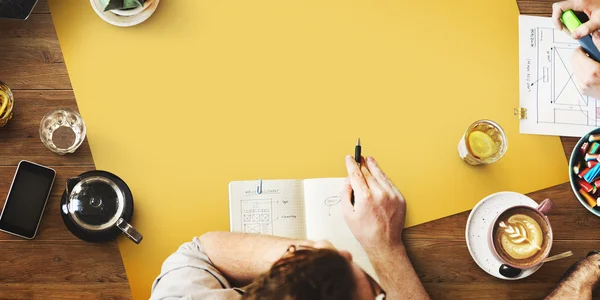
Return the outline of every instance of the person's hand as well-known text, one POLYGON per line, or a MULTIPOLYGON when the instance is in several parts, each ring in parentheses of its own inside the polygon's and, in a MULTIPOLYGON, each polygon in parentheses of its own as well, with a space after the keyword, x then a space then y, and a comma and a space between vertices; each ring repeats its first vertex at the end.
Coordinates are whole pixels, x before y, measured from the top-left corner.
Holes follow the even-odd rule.
POLYGON ((559 29, 568 33, 574 38, 578 39, 591 33, 600 30, 600 0, 568 0, 554 3, 552 7, 553 7, 552 19, 555 26, 559 29), (584 12, 588 16, 589 20, 576 29, 574 32, 570 33, 566 28, 560 19, 563 13, 568 10, 584 12))
MULTIPOLYGON (((582 48, 578 48, 572 55, 571 63, 573 70, 574 81, 577 87, 582 94, 592 97, 596 99, 600 99, 600 63, 596 62, 586 54, 582 48)), ((600 47, 600 32, 597 31, 592 34, 592 38, 596 47, 600 47)))
POLYGON ((388 247, 394 247, 402 245, 402 231, 404 224, 406 208, 406 201, 400 192, 379 167, 372 157, 365 159, 361 157, 362 162, 360 168, 352 156, 347 156, 345 160, 348 173, 348 179, 342 193, 342 206, 344 217, 351 231, 366 250, 384 250, 388 247), (355 205, 350 204, 352 191, 354 189, 355 205))

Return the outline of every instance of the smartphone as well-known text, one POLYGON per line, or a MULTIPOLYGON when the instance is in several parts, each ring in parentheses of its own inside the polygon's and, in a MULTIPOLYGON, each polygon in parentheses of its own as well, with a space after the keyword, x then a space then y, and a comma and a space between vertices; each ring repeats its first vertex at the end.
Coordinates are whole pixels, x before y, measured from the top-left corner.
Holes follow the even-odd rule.
POLYGON ((54 182, 56 173, 53 169, 34 163, 26 161, 20 161, 18 165, 17 169, 0 217, 0 231, 15 235, 27 239, 33 239, 36 234, 48 199, 54 182))

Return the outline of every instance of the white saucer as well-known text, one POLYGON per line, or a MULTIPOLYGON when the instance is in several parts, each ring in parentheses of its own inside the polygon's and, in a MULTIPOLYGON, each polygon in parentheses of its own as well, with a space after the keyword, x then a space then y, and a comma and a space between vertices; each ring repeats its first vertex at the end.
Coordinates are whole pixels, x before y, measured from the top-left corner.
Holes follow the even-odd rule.
POLYGON ((91 5, 95 12, 105 21, 110 24, 121 27, 127 27, 137 25, 143 22, 149 18, 154 12, 158 6, 159 0, 153 0, 148 6, 144 5, 144 7, 136 8, 129 12, 125 11, 118 11, 118 14, 112 11, 108 11, 104 12, 102 6, 101 0, 90 0, 91 5), (142 11, 133 15, 128 15, 139 11, 142 11))
POLYGON ((495 277, 506 280, 516 280, 525 278, 533 274, 540 268, 542 264, 528 269, 524 269, 520 275, 514 278, 509 278, 502 276, 499 272, 499 268, 503 263, 493 254, 488 245, 488 235, 491 224, 499 214, 509 207, 516 205, 524 205, 534 207, 539 206, 536 202, 527 196, 514 192, 500 192, 488 196, 480 201, 472 210, 467 221, 466 232, 466 242, 471 255, 480 268, 495 277))

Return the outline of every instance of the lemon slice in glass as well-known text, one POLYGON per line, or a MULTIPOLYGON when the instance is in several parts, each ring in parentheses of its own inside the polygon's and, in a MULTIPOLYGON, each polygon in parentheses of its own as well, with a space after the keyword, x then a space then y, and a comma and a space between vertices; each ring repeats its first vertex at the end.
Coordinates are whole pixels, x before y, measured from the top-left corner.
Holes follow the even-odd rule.
POLYGON ((0 92, 0 116, 1 118, 3 114, 6 109, 7 105, 9 101, 8 100, 8 95, 4 92, 1 89, 0 92))
POLYGON ((495 154, 497 149, 495 144, 493 140, 490 136, 483 132, 477 131, 471 132, 468 138, 469 144, 471 150, 474 155, 480 158, 487 158, 495 154))

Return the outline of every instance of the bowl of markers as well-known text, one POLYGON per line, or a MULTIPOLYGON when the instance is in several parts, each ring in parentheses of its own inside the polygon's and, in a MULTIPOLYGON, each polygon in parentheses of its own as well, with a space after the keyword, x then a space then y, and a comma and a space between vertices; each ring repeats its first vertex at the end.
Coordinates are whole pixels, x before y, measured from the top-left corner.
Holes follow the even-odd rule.
POLYGON ((583 206, 595 215, 600 217, 600 186, 600 128, 597 128, 581 138, 574 148, 569 161, 570 179, 571 186, 576 196, 583 206))

